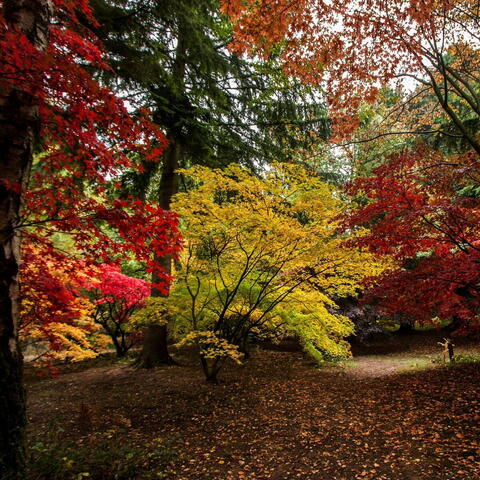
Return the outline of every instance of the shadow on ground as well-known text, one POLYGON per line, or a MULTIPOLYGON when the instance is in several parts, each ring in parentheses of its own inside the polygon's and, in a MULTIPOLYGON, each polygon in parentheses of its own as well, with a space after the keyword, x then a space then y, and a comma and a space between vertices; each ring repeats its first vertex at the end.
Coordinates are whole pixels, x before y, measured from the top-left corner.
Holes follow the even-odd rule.
MULTIPOLYGON (((411 341, 408 354, 396 350, 374 355, 361 352, 347 366, 316 368, 299 352, 259 351, 243 367, 230 366, 223 374, 224 383, 216 386, 206 385, 196 365, 141 371, 122 365, 109 365, 61 375, 56 379, 47 379, 31 384, 29 391, 30 428, 33 437, 44 436, 53 423, 62 427, 61 438, 82 446, 100 432, 114 431, 111 448, 115 450, 122 441, 150 445, 153 439, 171 439, 177 456, 164 468, 161 478, 181 480, 265 480, 269 479, 286 480, 477 480, 480 474, 480 368, 478 364, 465 364, 449 367, 432 363, 427 367, 406 369, 398 359, 406 361, 440 354, 435 338, 423 335, 411 341)), ((92 471, 89 478, 103 480, 99 477, 92 471)), ((474 344, 462 347, 474 351, 474 344)))

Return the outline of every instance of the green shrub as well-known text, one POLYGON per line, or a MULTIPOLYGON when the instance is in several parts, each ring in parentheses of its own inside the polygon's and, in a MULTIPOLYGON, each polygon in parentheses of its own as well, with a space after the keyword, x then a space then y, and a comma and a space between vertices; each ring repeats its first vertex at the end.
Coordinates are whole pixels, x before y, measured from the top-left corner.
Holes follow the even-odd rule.
POLYGON ((157 438, 143 444, 133 443, 126 433, 120 430, 109 430, 92 434, 82 442, 65 441, 60 439, 62 430, 58 428, 53 434, 49 432, 44 440, 37 440, 32 442, 28 450, 28 475, 26 480, 151 480, 164 478, 164 471, 168 464, 175 460, 177 454, 174 445, 177 439, 173 438, 168 440, 157 438))
POLYGON ((453 360, 457 363, 473 363, 480 362, 480 355, 468 354, 455 354, 453 360))

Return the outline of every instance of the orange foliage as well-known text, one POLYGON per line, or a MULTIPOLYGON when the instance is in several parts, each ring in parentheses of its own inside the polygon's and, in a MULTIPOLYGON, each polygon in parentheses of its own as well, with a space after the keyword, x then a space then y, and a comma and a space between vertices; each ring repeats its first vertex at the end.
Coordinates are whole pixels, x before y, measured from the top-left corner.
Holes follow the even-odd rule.
POLYGON ((348 136, 358 126, 357 111, 361 103, 375 101, 380 87, 391 81, 405 76, 428 75, 427 70, 435 66, 437 49, 444 52, 452 45, 465 41, 466 32, 478 30, 478 25, 472 24, 477 17, 467 14, 475 7, 470 0, 407 0, 392 2, 381 0, 246 0, 222 0, 222 9, 234 22, 235 40, 231 47, 239 54, 253 54, 265 57, 276 55, 287 73, 305 82, 324 86, 335 125, 335 132, 337 139, 348 136))

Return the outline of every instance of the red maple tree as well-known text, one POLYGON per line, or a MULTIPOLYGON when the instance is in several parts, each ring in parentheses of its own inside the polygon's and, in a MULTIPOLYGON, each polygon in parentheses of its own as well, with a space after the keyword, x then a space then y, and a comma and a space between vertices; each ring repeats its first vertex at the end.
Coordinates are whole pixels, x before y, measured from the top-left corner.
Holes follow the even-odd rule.
POLYGON ((143 280, 122 274, 120 268, 114 265, 102 264, 96 270, 97 277, 83 281, 83 289, 87 291, 87 295, 94 303, 93 320, 101 325, 110 337, 116 350, 117 356, 124 356, 133 345, 136 336, 127 331, 127 322, 134 311, 143 305, 144 300, 150 296, 151 284, 143 280))
MULTIPOLYGON (((81 262, 86 258, 91 262, 118 260, 122 257, 133 257, 144 262, 148 271, 158 270, 159 277, 168 280, 154 259, 154 254, 174 256, 180 247, 175 214, 133 198, 119 199, 107 189, 123 169, 140 169, 139 157, 157 161, 166 141, 161 131, 149 120, 147 111, 139 112, 135 118, 127 110, 122 101, 93 78, 90 68, 107 69, 100 47, 92 33, 80 24, 78 14, 82 15, 95 25, 88 2, 56 1, 49 33, 50 38, 46 48, 42 50, 35 47, 26 36, 0 17, 2 58, 0 78, 4 85, 10 84, 25 94, 30 94, 39 108, 40 125, 38 155, 32 166, 28 189, 23 186, 6 171, 2 173, 1 181, 4 187, 22 196, 23 206, 20 216, 16 218, 16 228, 23 230, 25 241, 47 251, 54 249, 56 243, 50 239, 57 231, 69 235, 75 246, 76 255, 68 255, 70 264, 76 256, 81 262)), ((169 287, 167 281, 158 286, 164 290, 169 287)), ((54 257, 62 261, 58 251, 54 257)))
POLYGON ((393 157, 386 163, 376 169, 372 177, 355 179, 348 187, 349 193, 363 200, 358 209, 351 211, 345 220, 345 228, 350 229, 362 226, 367 228, 366 233, 352 241, 358 245, 367 248, 378 255, 393 257, 396 265, 380 277, 368 280, 371 288, 367 301, 377 300, 381 309, 388 315, 401 314, 407 318, 428 322, 433 318, 454 320, 457 327, 464 332, 479 329, 478 312, 480 305, 480 273, 478 267, 480 263, 480 198, 474 187, 478 184, 479 161, 475 153, 446 158, 440 153, 423 149, 413 152, 408 151, 393 157))
POLYGON ((141 262, 160 279, 159 289, 167 290, 169 278, 154 259, 163 255, 174 256, 181 248, 175 214, 164 211, 155 204, 146 204, 133 198, 118 199, 110 187, 123 169, 140 169, 139 158, 157 161, 166 143, 164 135, 148 118, 148 112, 141 111, 132 116, 122 101, 92 77, 92 71, 109 68, 103 60, 101 45, 79 17, 96 24, 87 0, 5 0, 0 2, 0 247, 0 403, 4 406, 0 415, 0 470, 13 479, 23 478, 23 436, 25 419, 21 370, 22 360, 16 342, 19 306, 20 234, 37 256, 51 255, 56 245, 55 234, 69 235, 73 246, 69 253, 56 252, 54 256, 59 262, 118 262, 123 258, 134 258, 141 262))
POLYGON ((175 214, 165 212, 154 204, 147 204, 131 198, 121 200, 107 193, 107 188, 123 169, 140 169, 139 157, 157 161, 167 141, 157 126, 150 122, 146 111, 139 112, 135 118, 128 112, 122 101, 93 78, 90 68, 106 69, 100 48, 92 34, 80 24, 77 14, 83 14, 94 24, 87 2, 56 1, 50 33, 50 41, 44 50, 36 49, 26 36, 0 18, 2 60, 1 81, 31 95, 38 105, 41 129, 39 135, 41 142, 37 159, 33 164, 28 190, 5 171, 1 180, 4 186, 21 194, 24 204, 21 217, 17 219, 17 228, 23 228, 30 241, 39 242, 46 248, 53 246, 44 240, 51 237, 52 231, 68 232, 81 252, 95 253, 95 258, 108 259, 112 254, 132 254, 146 261, 152 270, 157 265, 152 254, 173 255, 179 248, 175 214))

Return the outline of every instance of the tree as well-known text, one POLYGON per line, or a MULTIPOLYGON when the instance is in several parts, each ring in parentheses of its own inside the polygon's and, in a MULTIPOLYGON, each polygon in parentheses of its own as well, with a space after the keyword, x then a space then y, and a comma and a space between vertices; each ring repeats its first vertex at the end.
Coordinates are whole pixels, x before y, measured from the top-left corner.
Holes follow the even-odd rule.
POLYGON ((222 0, 222 7, 235 23, 234 51, 267 57, 272 51, 277 52, 286 72, 310 84, 324 84, 328 95, 329 112, 335 123, 336 138, 348 138, 358 125, 358 108, 366 102, 373 102, 378 96, 379 88, 393 81, 409 79, 419 83, 422 89, 429 92, 452 123, 454 134, 459 136, 479 154, 480 146, 471 128, 471 118, 466 121, 458 113, 467 108, 478 125, 478 47, 479 29, 477 3, 470 0, 414 1, 385 2, 381 0, 343 1, 324 2, 320 0, 290 1, 222 0))
POLYGON ((355 294, 359 280, 369 272, 380 272, 381 266, 372 261, 370 256, 359 251, 341 247, 341 239, 335 235, 335 218, 342 207, 330 188, 298 165, 274 164, 261 178, 256 177, 249 171, 233 165, 221 171, 198 166, 180 172, 196 185, 191 191, 177 194, 172 207, 181 214, 185 248, 180 259, 170 297, 135 314, 135 321, 157 321, 159 310, 170 311, 174 330, 184 343, 192 342, 197 346, 202 366, 208 381, 216 381, 218 372, 228 357, 237 361, 248 352, 250 342, 260 338, 281 338, 287 335, 295 335, 306 351, 319 361, 324 358, 340 358, 348 355, 348 345, 341 339, 353 332, 350 322, 329 308, 335 306, 330 297, 335 293, 340 295, 355 294))
POLYGON ((92 269, 85 266, 82 270, 79 262, 67 263, 63 255, 56 259, 56 252, 40 252, 27 244, 22 247, 22 266, 21 273, 22 295, 19 330, 19 337, 22 351, 35 356, 34 363, 41 365, 46 365, 53 371, 52 361, 65 360, 78 361, 97 356, 97 348, 105 344, 105 337, 92 319, 93 304, 81 294, 80 289, 85 277, 92 275, 92 269))
MULTIPOLYGON (((154 120, 166 133, 170 143, 161 163, 148 165, 143 174, 124 174, 124 186, 127 191, 140 197, 155 198, 164 209, 169 209, 172 197, 179 189, 179 178, 175 172, 177 168, 198 164, 216 167, 235 162, 257 168, 266 161, 285 159, 288 151, 311 144, 316 138, 313 131, 324 137, 329 132, 320 92, 283 76, 274 59, 258 62, 239 57, 229 52, 226 47, 231 38, 231 27, 225 16, 221 14, 217 0, 196 1, 190 0, 152 2, 148 0, 138 0, 126 3, 113 0, 97 0, 92 3, 101 25, 96 31, 108 50, 115 73, 103 76, 104 81, 111 81, 112 87, 128 92, 130 102, 137 106, 147 106, 151 108, 154 120)), ((167 351, 165 325, 146 330, 144 349, 138 362, 144 366, 152 366, 162 363, 173 363, 167 351)), ((171 263, 164 256, 161 262, 166 269, 171 268, 171 263)), ((152 295, 160 294, 153 288, 152 295)))
MULTIPOLYGON (((21 197, 19 191, 7 187, 6 180, 25 188, 28 181, 28 172, 31 161, 35 135, 38 130, 38 104, 25 87, 16 88, 14 84, 5 82, 3 77, 0 89, 0 152, 2 179, 0 186, 0 286, 0 438, 0 473, 8 479, 19 479, 23 477, 24 454, 25 402, 22 381, 22 360, 17 341, 19 301, 18 273, 19 269, 20 247, 18 235, 15 235, 15 223, 20 211, 21 197)), ((8 34, 15 42, 19 37, 33 49, 43 50, 47 47, 51 8, 48 1, 33 2, 26 5, 21 2, 2 2, 2 14, 0 21, 2 53, 8 34)), ((2 67, 5 67, 3 52, 2 67)))
POLYGON ((354 221, 374 227, 363 243, 381 254, 388 250, 400 263, 394 274, 382 277, 383 285, 376 292, 383 298, 387 297, 392 303, 383 302, 388 310, 409 310, 418 316, 453 315, 455 308, 471 327, 475 322, 476 300, 474 270, 470 260, 475 257, 476 245, 470 233, 475 231, 476 158, 480 152, 477 133, 479 123, 478 44, 478 3, 467 0, 385 2, 381 1, 323 2, 319 1, 279 2, 225 0, 222 7, 236 23, 234 49, 265 56, 278 50, 285 70, 311 84, 323 83, 328 93, 329 111, 334 120, 337 139, 349 139, 361 121, 365 103, 374 103, 382 88, 408 79, 418 86, 410 92, 400 91, 400 99, 385 116, 388 120, 399 119, 407 128, 375 131, 374 135, 357 141, 365 142, 401 133, 423 135, 428 143, 451 157, 430 153, 421 161, 416 145, 410 144, 411 154, 405 150, 395 159, 414 158, 413 164, 400 160, 397 168, 393 160, 378 169, 372 177, 355 183, 360 189, 364 188, 373 201, 353 215, 354 221), (459 179, 459 171, 467 171, 468 179, 459 179), (418 308, 423 303, 426 313, 422 315, 418 308), (431 186, 432 177, 437 180, 437 187, 431 186), (390 295, 381 295, 384 286, 390 295), (412 102, 416 110, 412 118, 412 102))
POLYGON ((22 380, 22 358, 17 345, 17 336, 20 306, 18 278, 20 258, 20 233, 31 245, 53 252, 52 234, 58 230, 71 235, 78 254, 88 254, 92 260, 109 259, 114 260, 132 255, 145 262, 150 270, 157 271, 164 289, 169 278, 152 259, 152 254, 173 256, 180 247, 176 231, 176 218, 158 207, 129 199, 120 200, 106 191, 107 183, 118 176, 122 168, 134 168, 138 163, 126 152, 135 151, 147 158, 156 159, 166 143, 160 131, 149 120, 146 112, 133 120, 121 102, 110 91, 94 81, 87 67, 108 68, 91 32, 80 24, 77 13, 95 23, 87 2, 56 1, 53 5, 46 0, 6 0, 1 3, 0 28, 0 239, 1 243, 0 264, 1 279, 0 300, 0 468, 3 478, 23 479, 25 410, 22 380), (35 146, 41 153, 34 164, 33 153, 35 146))
POLYGON ((351 296, 346 296, 333 299, 338 308, 337 312, 346 317, 354 324, 355 329, 353 335, 349 338, 349 342, 355 342, 359 344, 367 344, 369 340, 377 336, 386 334, 384 330, 379 322, 380 316, 374 305, 362 303, 363 298, 351 296))
POLYGON ((432 319, 455 320, 455 326, 465 332, 478 330, 479 289, 480 279, 478 275, 479 249, 478 238, 479 212, 478 177, 478 157, 472 152, 461 155, 446 157, 440 153, 424 148, 414 152, 408 151, 394 157, 387 163, 377 168, 372 176, 355 180, 349 188, 351 193, 363 199, 346 219, 346 227, 350 229, 360 226, 368 228, 364 235, 354 239, 357 245, 368 247, 375 255, 394 258, 395 263, 378 278, 374 277, 370 297, 377 300, 381 309, 389 315, 399 314, 424 322, 432 322, 432 319))
MULTIPOLYGON (((127 4, 114 0, 93 0, 92 5, 101 25, 96 31, 109 53, 114 73, 103 75, 104 81, 128 91, 130 101, 137 107, 147 106, 152 110, 156 124, 164 128, 171 143, 176 138, 181 142, 180 166, 187 167, 193 163, 217 168, 233 162, 250 166, 270 160, 284 161, 291 151, 306 145, 308 140, 294 134, 314 132, 328 136, 328 123, 320 91, 288 78, 282 73, 274 54, 269 61, 248 60, 230 53, 225 46, 231 40, 232 30, 228 18, 219 11, 219 3, 215 0, 207 0, 200 3, 192 0, 162 1, 136 0, 127 4)), ((155 196, 158 185, 153 185, 151 191, 155 196)))
POLYGON ((84 289, 88 290, 87 296, 94 302, 93 320, 104 328, 105 332, 109 335, 119 357, 125 356, 133 345, 133 340, 126 327, 130 317, 134 311, 142 306, 144 301, 150 294, 150 284, 145 281, 122 274, 119 267, 111 265, 104 264, 97 267, 97 277, 84 283, 84 289))

